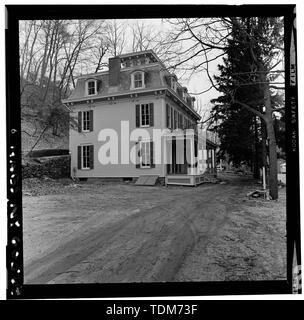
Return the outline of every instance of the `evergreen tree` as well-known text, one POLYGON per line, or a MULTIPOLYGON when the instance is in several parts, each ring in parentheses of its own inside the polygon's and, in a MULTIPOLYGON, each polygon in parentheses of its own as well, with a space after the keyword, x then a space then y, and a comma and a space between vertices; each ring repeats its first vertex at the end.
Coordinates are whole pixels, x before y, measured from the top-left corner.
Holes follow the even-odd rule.
MULTIPOLYGON (((237 166, 244 162, 254 168, 255 177, 258 178, 258 171, 260 144, 258 127, 256 121, 256 117, 253 113, 236 103, 231 103, 231 92, 234 92, 234 97, 239 100, 252 105, 252 101, 260 101, 262 98, 262 93, 258 85, 252 85, 252 73, 254 70, 254 63, 248 45, 243 45, 247 42, 247 35, 241 29, 234 26, 232 31, 231 38, 228 42, 227 53, 227 57, 223 59, 224 64, 218 66, 220 72, 220 76, 215 77, 219 90, 224 94, 211 101, 215 104, 212 110, 214 117, 214 121, 220 123, 213 127, 219 135, 221 143, 220 148, 220 156, 223 157, 228 154, 233 163, 237 166)), ((243 23, 247 30, 250 33, 249 26, 244 18, 243 23)), ((258 105, 254 106, 258 109, 258 105)))
MULTIPOLYGON (((275 73, 275 67, 279 65, 283 39, 282 30, 283 19, 274 17, 270 18, 259 17, 255 18, 231 18, 232 29, 231 36, 228 42, 227 56, 224 60, 224 65, 219 66, 220 76, 215 78, 218 90, 224 94, 214 101, 215 105, 213 109, 214 120, 222 120, 220 125, 222 128, 226 126, 226 131, 229 131, 229 127, 232 122, 226 122, 231 116, 231 110, 237 110, 239 107, 245 109, 253 115, 259 117, 261 124, 262 140, 264 144, 263 165, 265 165, 265 154, 266 150, 265 145, 266 138, 265 134, 267 134, 269 166, 269 183, 270 195, 272 199, 278 199, 277 168, 277 146, 275 126, 276 112, 282 108, 282 97, 275 91, 278 89, 276 79, 279 73, 275 73)), ((247 131, 244 127, 242 133, 250 135, 250 126, 247 131)))

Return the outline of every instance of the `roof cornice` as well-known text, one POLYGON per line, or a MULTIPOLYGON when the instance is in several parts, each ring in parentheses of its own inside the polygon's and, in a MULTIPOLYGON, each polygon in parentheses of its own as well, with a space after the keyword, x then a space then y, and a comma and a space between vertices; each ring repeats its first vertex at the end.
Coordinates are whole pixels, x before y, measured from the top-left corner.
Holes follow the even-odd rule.
POLYGON ((120 98, 129 97, 129 98, 138 97, 138 94, 150 93, 160 91, 164 91, 165 94, 170 98, 172 98, 179 101, 189 111, 199 120, 201 117, 197 112, 190 107, 189 107, 187 103, 180 98, 174 91, 167 87, 160 87, 160 88, 136 90, 123 93, 121 93, 111 94, 103 96, 98 95, 94 96, 85 96, 81 98, 75 99, 66 99, 62 100, 63 105, 64 104, 71 104, 84 102, 88 103, 88 101, 91 102, 102 100, 110 101, 116 98, 120 98))

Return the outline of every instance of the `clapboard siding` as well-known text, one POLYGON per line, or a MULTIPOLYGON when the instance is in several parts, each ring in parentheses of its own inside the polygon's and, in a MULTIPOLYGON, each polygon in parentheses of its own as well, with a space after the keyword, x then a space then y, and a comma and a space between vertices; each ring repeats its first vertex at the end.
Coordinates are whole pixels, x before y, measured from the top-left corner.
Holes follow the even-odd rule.
MULTIPOLYGON (((151 133, 152 138, 152 128, 166 129, 165 116, 165 105, 164 98, 157 98, 150 96, 151 97, 141 98, 140 101, 122 100, 117 100, 115 104, 97 102, 91 108, 94 112, 94 131, 80 134, 77 130, 70 130, 70 136, 71 168, 71 173, 76 166, 78 177, 136 177, 142 174, 150 174, 164 176, 165 171, 162 165, 156 163, 153 168, 147 169, 138 169, 135 164, 124 164, 114 165, 116 164, 101 165, 98 159, 98 153, 100 148, 104 142, 98 141, 98 135, 101 129, 109 128, 115 130, 119 135, 119 152, 121 147, 120 134, 121 131, 120 122, 129 120, 130 132, 136 128, 136 109, 134 105, 144 103, 153 103, 153 107, 154 127, 144 128, 151 133), (77 164, 77 150, 79 145, 85 145, 88 144, 94 144, 94 156, 93 169, 89 170, 79 170, 77 164)), ((88 104, 74 106, 74 114, 78 116, 78 112, 88 110, 88 104)), ((130 148, 134 146, 136 142, 130 142, 130 148)))

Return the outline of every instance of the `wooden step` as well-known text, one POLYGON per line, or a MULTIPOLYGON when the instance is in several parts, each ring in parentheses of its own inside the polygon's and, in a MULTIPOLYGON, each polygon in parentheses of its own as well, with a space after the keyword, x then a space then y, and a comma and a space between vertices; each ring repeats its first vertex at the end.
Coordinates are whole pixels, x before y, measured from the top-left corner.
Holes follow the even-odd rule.
POLYGON ((135 185, 144 185, 151 186, 155 185, 159 176, 155 175, 142 175, 141 174, 135 183, 135 185))

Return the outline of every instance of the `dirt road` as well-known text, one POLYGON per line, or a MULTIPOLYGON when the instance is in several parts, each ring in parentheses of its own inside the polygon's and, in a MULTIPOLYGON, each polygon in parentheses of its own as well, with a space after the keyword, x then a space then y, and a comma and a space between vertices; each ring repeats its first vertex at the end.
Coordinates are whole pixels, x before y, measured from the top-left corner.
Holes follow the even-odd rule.
POLYGON ((186 187, 143 187, 119 184, 94 185, 86 184, 70 193, 38 196, 27 196, 23 197, 24 213, 24 235, 25 283, 88 283, 192 281, 285 279, 286 270, 285 251, 285 195, 281 189, 279 202, 269 202, 258 200, 246 200, 246 193, 253 188, 253 181, 243 177, 224 176, 225 184, 206 184, 196 188, 186 187))

